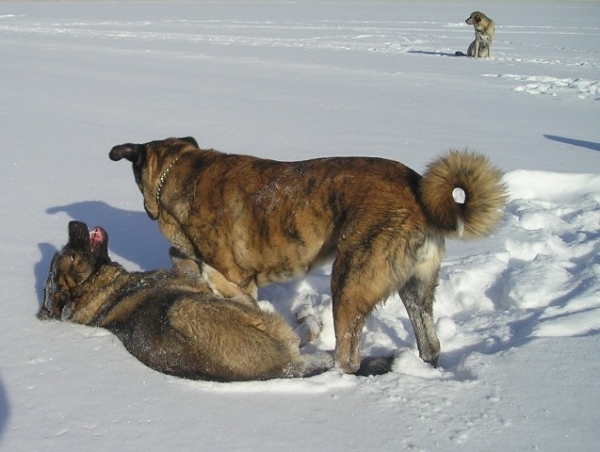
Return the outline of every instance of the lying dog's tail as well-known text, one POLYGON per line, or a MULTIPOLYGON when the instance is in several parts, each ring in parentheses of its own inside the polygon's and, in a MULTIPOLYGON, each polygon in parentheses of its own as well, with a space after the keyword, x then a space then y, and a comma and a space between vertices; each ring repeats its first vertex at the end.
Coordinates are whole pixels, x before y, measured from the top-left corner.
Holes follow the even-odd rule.
POLYGON ((292 378, 301 378, 314 376, 325 372, 334 367, 334 359, 331 353, 325 352, 317 352, 319 353, 300 355, 295 359, 290 368, 287 369, 286 376, 292 378))
POLYGON ((434 226, 448 235, 468 239, 486 236, 490 234, 502 216, 501 210, 505 203, 506 189, 501 180, 503 175, 497 168, 493 167, 483 155, 465 151, 451 150, 448 154, 432 162, 428 167, 420 183, 420 197, 427 215, 434 226))

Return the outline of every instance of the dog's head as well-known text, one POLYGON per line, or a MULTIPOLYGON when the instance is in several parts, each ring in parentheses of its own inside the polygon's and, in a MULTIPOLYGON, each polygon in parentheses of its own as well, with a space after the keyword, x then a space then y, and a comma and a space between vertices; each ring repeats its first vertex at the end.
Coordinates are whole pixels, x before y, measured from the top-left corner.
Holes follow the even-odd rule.
POLYGON ((160 194, 161 185, 168 171, 169 167, 181 152, 190 149, 198 149, 198 144, 194 138, 190 137, 183 138, 170 138, 163 140, 154 141, 144 144, 127 143, 113 147, 109 154, 110 159, 114 161, 125 159, 132 163, 135 180, 144 198, 144 207, 150 218, 157 220, 159 209, 157 199, 160 194))
POLYGON ((479 11, 476 11, 471 13, 469 17, 465 20, 466 24, 474 26, 478 30, 483 30, 487 25, 489 21, 486 15, 479 11))
POLYGON ((71 303, 73 291, 80 285, 87 281, 105 265, 111 263, 108 253, 108 236, 105 230, 100 227, 96 227, 90 232, 86 224, 78 221, 71 221, 68 226, 68 243, 54 256, 50 266, 50 272, 44 287, 44 301, 37 315, 41 319, 60 319, 67 304, 71 303))

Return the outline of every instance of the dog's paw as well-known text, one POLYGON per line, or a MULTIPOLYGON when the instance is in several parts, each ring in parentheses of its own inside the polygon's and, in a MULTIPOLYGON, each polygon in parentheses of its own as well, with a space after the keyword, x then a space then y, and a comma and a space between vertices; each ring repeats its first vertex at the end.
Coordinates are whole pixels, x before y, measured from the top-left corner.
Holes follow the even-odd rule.
POLYGON ((300 338, 300 345, 301 347, 317 339, 321 333, 323 327, 323 323, 320 317, 318 317, 314 309, 310 306, 306 306, 296 313, 296 317, 300 325, 295 330, 300 338))
POLYGON ((67 303, 63 308, 61 314, 61 320, 64 321, 69 321, 72 317, 74 313, 74 303, 67 303))

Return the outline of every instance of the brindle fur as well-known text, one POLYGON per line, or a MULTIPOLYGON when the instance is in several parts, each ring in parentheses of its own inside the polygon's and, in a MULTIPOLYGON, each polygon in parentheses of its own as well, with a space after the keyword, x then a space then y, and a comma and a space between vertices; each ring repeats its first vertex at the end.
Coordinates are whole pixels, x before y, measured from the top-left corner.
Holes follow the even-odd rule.
POLYGON ((176 251, 171 252, 175 269, 146 272, 129 272, 108 257, 106 232, 99 227, 94 230, 95 236, 102 235, 103 240, 91 245, 86 224, 78 222, 70 222, 68 243, 53 259, 45 288, 45 300, 38 314, 39 319, 54 318, 81 324, 105 328, 113 333, 121 340, 128 351, 143 363, 160 372, 186 378, 228 381, 310 376, 324 371, 333 366, 333 358, 327 354, 301 355, 299 348, 300 339, 280 315, 260 310, 253 299, 211 267, 185 259, 176 251), (224 294, 227 298, 216 295, 215 291, 224 294))
POLYGON ((141 144, 128 143, 114 147, 109 153, 112 160, 126 159, 132 162, 135 179, 143 195, 146 210, 172 245, 185 254, 206 262, 251 294, 256 294, 257 287, 300 276, 325 258, 333 257, 331 285, 336 346, 336 364, 347 372, 356 372, 360 363, 360 334, 368 315, 377 304, 398 290, 412 322, 420 355, 425 361, 436 365, 440 348, 432 316, 434 296, 446 236, 480 237, 489 234, 501 216, 505 196, 500 174, 481 155, 454 151, 432 163, 425 177, 396 161, 368 157, 324 158, 295 162, 283 162, 200 149, 193 137, 173 138, 141 144), (452 190, 461 187, 467 195, 464 205, 453 201, 452 190))

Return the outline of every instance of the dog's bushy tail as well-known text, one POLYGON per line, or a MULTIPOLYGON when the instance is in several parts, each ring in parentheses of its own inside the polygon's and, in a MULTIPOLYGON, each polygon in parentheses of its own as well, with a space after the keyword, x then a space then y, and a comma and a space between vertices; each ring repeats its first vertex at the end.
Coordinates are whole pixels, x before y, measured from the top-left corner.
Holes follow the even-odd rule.
POLYGON ((334 359, 331 353, 325 352, 318 352, 313 354, 299 355, 292 365, 292 367, 286 376, 292 378, 301 378, 315 376, 325 372, 333 368, 334 366, 334 359))
POLYGON ((487 158, 482 155, 467 151, 452 150, 447 154, 437 159, 429 165, 420 183, 420 197, 426 212, 434 226, 448 235, 468 239, 486 236, 491 233, 501 217, 506 198, 506 189, 502 181, 502 173, 488 162, 487 158))

